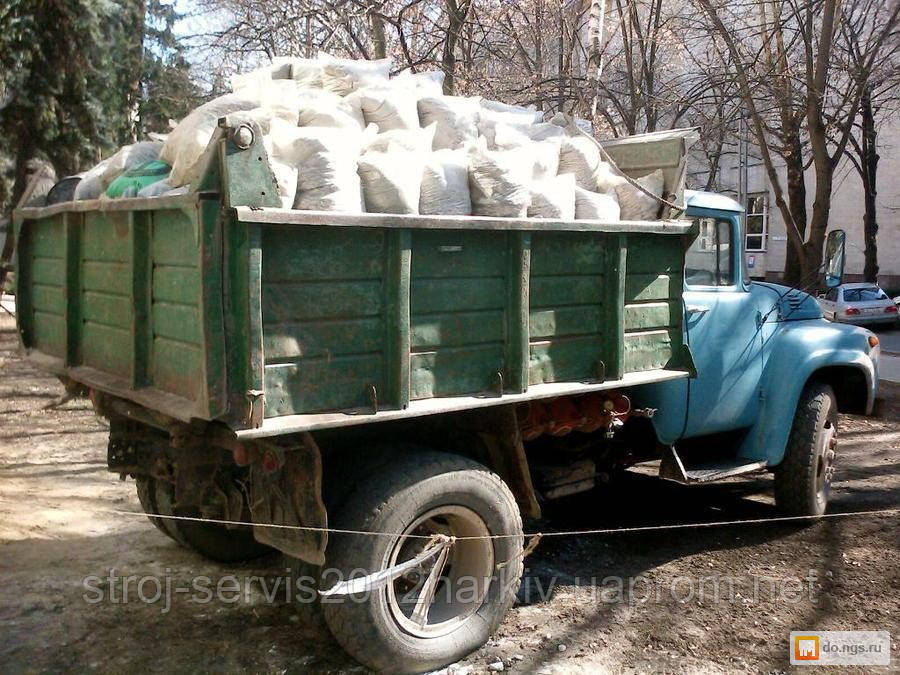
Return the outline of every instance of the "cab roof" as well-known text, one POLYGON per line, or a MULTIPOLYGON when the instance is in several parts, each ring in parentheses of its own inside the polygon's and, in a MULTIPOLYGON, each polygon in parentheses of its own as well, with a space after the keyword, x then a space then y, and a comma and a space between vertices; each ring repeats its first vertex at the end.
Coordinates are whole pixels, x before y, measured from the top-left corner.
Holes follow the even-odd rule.
POLYGON ((743 207, 735 200, 725 195, 708 191, 692 190, 685 190, 685 198, 687 207, 721 210, 737 212, 744 212, 743 207))

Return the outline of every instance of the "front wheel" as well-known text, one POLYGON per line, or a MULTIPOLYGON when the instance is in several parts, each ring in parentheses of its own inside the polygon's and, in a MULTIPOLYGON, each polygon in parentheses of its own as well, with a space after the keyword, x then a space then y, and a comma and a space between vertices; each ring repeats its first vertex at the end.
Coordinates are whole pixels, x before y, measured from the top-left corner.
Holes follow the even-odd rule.
POLYGON ((326 590, 339 581, 379 571, 414 558, 424 550, 430 535, 441 534, 458 538, 451 546, 444 562, 438 554, 363 598, 357 596, 322 598, 325 620, 338 642, 355 658, 371 668, 393 672, 422 672, 453 663, 483 645, 499 625, 514 601, 522 573, 522 522, 516 502, 504 482, 480 464, 465 458, 422 450, 400 458, 368 478, 363 487, 349 498, 334 522, 336 529, 388 533, 395 535, 338 534, 329 542, 321 584, 326 590))
POLYGON ((778 508, 787 515, 798 516, 818 516, 825 512, 830 494, 837 441, 837 408, 835 396, 831 387, 826 384, 813 382, 806 385, 800 397, 783 461, 775 468, 775 497, 778 508))

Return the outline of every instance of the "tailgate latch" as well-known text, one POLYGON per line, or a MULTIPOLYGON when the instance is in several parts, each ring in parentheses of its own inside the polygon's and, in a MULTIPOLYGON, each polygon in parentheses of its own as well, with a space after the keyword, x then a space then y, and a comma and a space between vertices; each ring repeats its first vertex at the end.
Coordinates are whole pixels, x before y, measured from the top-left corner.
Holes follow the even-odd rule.
POLYGON ((252 389, 246 392, 246 397, 248 401, 248 407, 246 421, 252 428, 257 428, 261 426, 264 418, 265 400, 265 391, 252 389))

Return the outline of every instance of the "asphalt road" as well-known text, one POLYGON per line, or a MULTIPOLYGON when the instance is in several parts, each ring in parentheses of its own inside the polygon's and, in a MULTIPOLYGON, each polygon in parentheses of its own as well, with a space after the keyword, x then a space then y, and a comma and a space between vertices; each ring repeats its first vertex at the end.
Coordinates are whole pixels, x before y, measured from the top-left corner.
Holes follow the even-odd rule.
POLYGON ((891 352, 900 356, 900 327, 895 327, 890 329, 886 328, 879 328, 873 331, 877 333, 880 339, 883 352, 891 352))
POLYGON ((881 344, 882 354, 880 364, 880 375, 881 379, 897 383, 900 383, 900 328, 887 329, 879 328, 874 331, 879 337, 881 344))

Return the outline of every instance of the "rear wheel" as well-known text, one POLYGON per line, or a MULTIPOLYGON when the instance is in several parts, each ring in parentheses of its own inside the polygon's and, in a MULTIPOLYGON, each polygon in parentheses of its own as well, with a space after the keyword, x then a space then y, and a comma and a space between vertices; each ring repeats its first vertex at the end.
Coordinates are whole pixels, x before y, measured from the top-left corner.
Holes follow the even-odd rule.
POLYGON ((813 382, 807 385, 801 394, 783 461, 775 470, 775 496, 777 507, 787 515, 802 516, 816 516, 825 513, 831 489, 837 440, 837 408, 835 396, 831 387, 826 384, 813 382))
POLYGON ((368 478, 366 488, 358 492, 334 519, 334 528, 350 530, 397 533, 393 536, 338 534, 329 542, 321 585, 326 589, 347 578, 375 572, 412 559, 426 548, 429 535, 440 534, 460 538, 451 545, 443 565, 439 554, 366 596, 322 598, 324 618, 337 641, 354 657, 372 669, 407 672, 435 669, 458 660, 481 646, 497 628, 514 600, 522 573, 522 523, 516 503, 506 484, 482 465, 461 457, 425 451, 404 457, 368 478), (492 539, 491 535, 510 535, 492 539))
POLYGON ((211 560, 226 563, 240 562, 258 558, 272 551, 270 547, 255 541, 251 527, 242 526, 231 528, 221 524, 153 517, 157 515, 196 518, 204 517, 197 506, 175 506, 175 486, 170 482, 148 476, 136 476, 138 497, 144 510, 153 524, 162 532, 180 544, 211 560))

